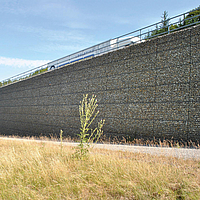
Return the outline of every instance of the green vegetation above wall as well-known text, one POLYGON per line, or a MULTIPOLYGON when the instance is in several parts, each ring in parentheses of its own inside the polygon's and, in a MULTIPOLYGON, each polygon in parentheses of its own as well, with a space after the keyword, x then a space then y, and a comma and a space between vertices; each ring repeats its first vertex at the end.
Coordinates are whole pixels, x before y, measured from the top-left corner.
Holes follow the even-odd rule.
POLYGON ((169 32, 167 31, 173 32, 173 30, 176 31, 182 29, 187 28, 189 24, 190 25, 193 26, 199 23, 200 21, 200 16, 197 15, 200 15, 200 6, 194 9, 185 16, 185 14, 183 21, 180 17, 179 22, 177 25, 176 23, 169 26, 170 20, 168 16, 168 12, 166 11, 165 10, 161 17, 161 24, 159 28, 157 24, 156 27, 156 29, 152 31, 152 32, 147 35, 146 39, 152 38, 152 37, 160 35, 166 34, 169 32), (196 16, 198 17, 193 17, 196 16))
POLYGON ((9 80, 2 82, 4 83, 0 82, 0 86, 8 85, 8 84, 23 80, 27 79, 28 78, 32 77, 36 75, 44 73, 46 71, 48 71, 48 67, 45 68, 40 70, 36 70, 35 72, 30 74, 30 75, 25 77, 25 78, 16 79, 12 80, 8 79, 9 80))

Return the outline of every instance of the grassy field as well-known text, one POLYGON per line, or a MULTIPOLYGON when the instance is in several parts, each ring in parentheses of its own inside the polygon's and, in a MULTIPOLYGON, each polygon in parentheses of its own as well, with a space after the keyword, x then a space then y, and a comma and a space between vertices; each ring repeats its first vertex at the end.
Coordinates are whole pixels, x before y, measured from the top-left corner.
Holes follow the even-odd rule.
POLYGON ((75 150, 71 147, 63 146, 62 150, 59 145, 55 145, 47 143, 43 143, 11 141, 0 140, 0 199, 6 200, 15 199, 79 199, 142 199, 146 200, 151 199, 200 199, 200 160, 184 160, 171 157, 160 157, 143 154, 136 154, 129 152, 112 151, 96 149, 91 149, 88 157, 83 160, 74 159, 73 156, 75 150))

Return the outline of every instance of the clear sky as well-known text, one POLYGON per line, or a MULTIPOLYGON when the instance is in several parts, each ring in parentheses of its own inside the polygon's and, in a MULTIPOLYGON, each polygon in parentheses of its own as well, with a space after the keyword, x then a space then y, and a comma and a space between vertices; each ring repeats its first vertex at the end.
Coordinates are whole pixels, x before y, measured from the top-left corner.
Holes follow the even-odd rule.
POLYGON ((168 16, 171 17, 186 12, 199 6, 199 0, 110 0, 0 0, 0 81, 35 67, 91 46, 110 39, 160 21, 164 10, 168 11, 168 16))

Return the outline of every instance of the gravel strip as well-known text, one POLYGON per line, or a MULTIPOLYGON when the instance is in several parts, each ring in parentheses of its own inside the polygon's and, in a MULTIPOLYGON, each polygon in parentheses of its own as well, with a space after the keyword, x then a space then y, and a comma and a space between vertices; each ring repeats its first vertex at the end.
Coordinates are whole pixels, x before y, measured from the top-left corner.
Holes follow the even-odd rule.
POLYGON ((99 148, 111 150, 115 150, 128 151, 136 153, 147 153, 149 154, 161 156, 162 155, 166 156, 170 156, 179 158, 188 159, 200 159, 200 149, 196 149, 178 148, 158 147, 137 146, 125 145, 119 145, 101 144, 97 144, 93 146, 96 148, 99 148))
MULTIPOLYGON (((149 154, 161 156, 162 155, 166 156, 170 156, 179 158, 188 159, 195 159, 200 160, 200 149, 178 148, 158 147, 136 146, 134 145, 125 145, 107 144, 93 144, 94 149, 95 148, 111 150, 128 151, 136 153, 147 153, 149 154)), ((60 144, 60 142, 54 141, 39 140, 27 139, 16 138, 0 137, 0 139, 5 140, 15 140, 24 141, 43 142, 47 143, 60 144)), ((70 142, 63 142, 63 145, 70 146, 76 146, 80 143, 70 142)))

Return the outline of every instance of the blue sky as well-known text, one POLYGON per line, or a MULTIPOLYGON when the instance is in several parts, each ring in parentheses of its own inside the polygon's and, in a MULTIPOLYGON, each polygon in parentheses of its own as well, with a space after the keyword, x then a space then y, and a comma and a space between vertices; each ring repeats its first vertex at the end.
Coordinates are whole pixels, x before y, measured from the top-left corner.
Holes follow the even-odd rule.
POLYGON ((190 1, 186 0, 127 0, 36 0, 32 1, 28 0, 0 0, 0 81, 51 61, 75 52, 107 40, 160 21, 162 13, 166 10, 170 18, 199 6, 199 0, 194 0, 190 1))

